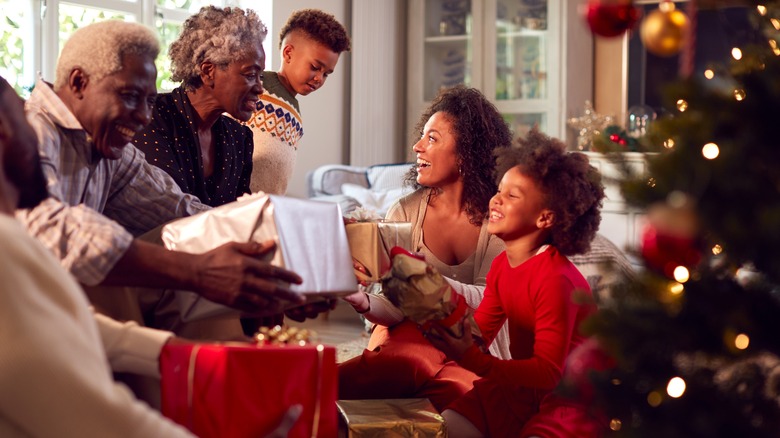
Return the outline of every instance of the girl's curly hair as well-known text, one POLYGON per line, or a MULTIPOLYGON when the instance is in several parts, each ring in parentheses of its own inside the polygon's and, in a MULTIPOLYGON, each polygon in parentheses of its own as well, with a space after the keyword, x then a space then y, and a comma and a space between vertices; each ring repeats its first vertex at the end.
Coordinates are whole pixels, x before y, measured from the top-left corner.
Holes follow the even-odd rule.
MULTIPOLYGON (((512 135, 508 126, 494 105, 488 101, 479 90, 460 85, 441 91, 421 116, 414 130, 421 136, 426 122, 437 112, 446 113, 451 123, 456 142, 456 152, 464 185, 463 200, 465 210, 472 224, 480 225, 487 214, 489 201, 497 189, 494 174, 495 162, 493 152, 499 149, 508 149, 512 142, 512 135)), ((423 187, 417 181, 417 167, 413 166, 405 175, 405 182, 416 189, 423 187)))
POLYGON ((536 181, 545 197, 546 206, 554 212, 555 216, 548 243, 554 246, 563 254, 568 256, 587 252, 600 224, 601 218, 600 211, 605 194, 600 174, 589 162, 588 158, 582 153, 566 151, 566 146, 560 141, 545 135, 534 128, 529 133, 526 138, 518 138, 516 147, 497 151, 497 160, 496 173, 498 182, 507 170, 517 167, 524 174, 536 181))
POLYGON ((183 23, 181 33, 177 39, 170 45, 169 52, 171 63, 172 80, 183 84, 186 89, 193 90, 202 86, 201 74, 201 63, 207 60, 222 68, 226 68, 229 63, 248 50, 253 50, 256 45, 263 42, 267 34, 267 28, 253 10, 234 7, 221 8, 213 6, 205 6, 196 14, 191 16, 183 23))
POLYGON ((312 39, 326 46, 336 53, 340 53, 346 51, 350 51, 351 47, 350 39, 343 25, 337 21, 333 15, 317 9, 303 9, 294 12, 283 27, 280 32, 279 44, 281 49, 285 37, 290 33, 296 31, 302 31, 312 39))

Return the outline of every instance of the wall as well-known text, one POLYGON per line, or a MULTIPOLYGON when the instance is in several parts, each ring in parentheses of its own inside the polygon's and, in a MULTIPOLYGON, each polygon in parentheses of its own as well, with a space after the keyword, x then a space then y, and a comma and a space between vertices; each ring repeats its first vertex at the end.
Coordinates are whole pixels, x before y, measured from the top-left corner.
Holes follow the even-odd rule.
POLYGON ((626 82, 627 66, 625 60, 625 46, 627 42, 626 36, 611 38, 596 38, 595 49, 595 73, 594 96, 594 108, 598 113, 612 115, 622 125, 625 117, 627 94, 626 82))
POLYGON ((403 152, 409 149, 404 127, 406 81, 404 80, 406 69, 406 53, 405 32, 407 17, 405 0, 357 0, 352 3, 352 52, 353 58, 351 88, 350 141, 349 162, 354 165, 368 165, 380 163, 394 163, 404 161, 403 152))

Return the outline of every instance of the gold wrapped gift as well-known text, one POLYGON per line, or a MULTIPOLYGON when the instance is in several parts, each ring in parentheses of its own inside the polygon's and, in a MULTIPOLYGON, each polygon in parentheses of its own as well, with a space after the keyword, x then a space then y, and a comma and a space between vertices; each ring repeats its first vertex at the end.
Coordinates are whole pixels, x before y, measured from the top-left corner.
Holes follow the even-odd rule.
POLYGON ((398 222, 380 220, 374 221, 347 223, 346 228, 347 237, 353 261, 365 267, 365 273, 356 270, 355 272, 359 279, 368 282, 378 282, 382 276, 389 270, 391 265, 390 256, 390 250, 395 246, 399 246, 409 250, 411 245, 411 224, 407 222, 398 222))
POLYGON ((436 410, 427 398, 413 398, 409 399, 361 400, 337 400, 337 406, 340 413, 342 426, 340 430, 342 436, 350 438, 393 437, 436 438, 446 437, 447 433, 443 418, 436 410))

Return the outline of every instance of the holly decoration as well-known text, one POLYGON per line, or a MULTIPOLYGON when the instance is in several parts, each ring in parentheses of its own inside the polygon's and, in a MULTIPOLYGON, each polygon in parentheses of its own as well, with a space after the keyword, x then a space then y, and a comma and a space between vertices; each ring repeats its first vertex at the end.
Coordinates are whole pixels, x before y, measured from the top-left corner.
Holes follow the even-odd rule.
POLYGON ((645 152, 649 150, 647 147, 641 144, 639 140, 628 135, 626 131, 617 125, 610 125, 593 138, 592 147, 594 151, 603 153, 618 152, 645 152))
POLYGON ((638 20, 640 12, 632 0, 590 0, 587 6, 585 15, 587 23, 594 34, 604 37, 615 37, 621 35, 634 26, 638 20))

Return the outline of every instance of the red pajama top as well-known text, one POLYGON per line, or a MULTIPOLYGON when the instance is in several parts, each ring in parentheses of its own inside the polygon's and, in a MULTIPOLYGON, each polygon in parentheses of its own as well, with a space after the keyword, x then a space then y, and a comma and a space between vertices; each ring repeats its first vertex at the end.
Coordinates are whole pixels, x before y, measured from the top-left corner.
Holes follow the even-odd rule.
POLYGON ((490 343, 499 329, 506 320, 509 325, 510 350, 513 360, 503 360, 481 353, 475 345, 467 351, 459 364, 481 376, 510 386, 550 390, 556 386, 561 378, 564 363, 570 351, 586 339, 578 331, 579 324, 596 309, 590 304, 578 304, 574 298, 576 292, 592 296, 588 283, 572 263, 551 246, 516 267, 511 268, 505 251, 496 257, 488 274, 484 298, 475 313, 475 319, 486 341, 490 343))

